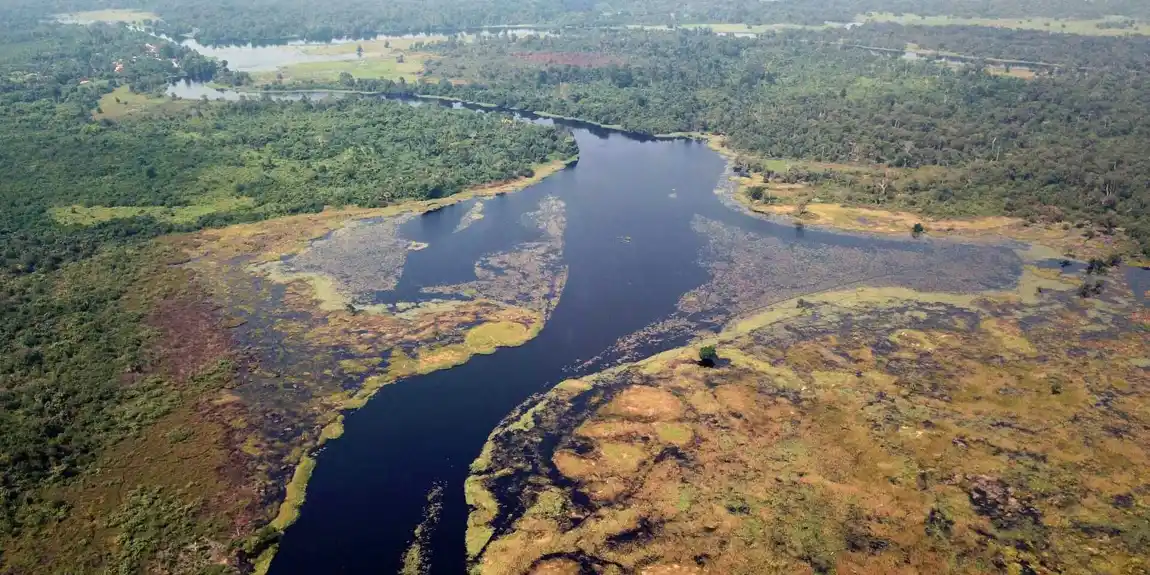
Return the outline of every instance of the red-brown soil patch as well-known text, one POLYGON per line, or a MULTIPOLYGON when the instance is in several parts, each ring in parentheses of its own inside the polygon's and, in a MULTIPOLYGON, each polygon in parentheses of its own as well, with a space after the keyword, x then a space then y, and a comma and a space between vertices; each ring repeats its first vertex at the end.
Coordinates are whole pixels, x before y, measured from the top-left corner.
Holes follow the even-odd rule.
POLYGON ((155 351, 158 367, 182 384, 200 372, 229 354, 230 343, 227 331, 221 327, 221 319, 211 302, 188 293, 183 293, 160 300, 146 322, 160 333, 155 351))

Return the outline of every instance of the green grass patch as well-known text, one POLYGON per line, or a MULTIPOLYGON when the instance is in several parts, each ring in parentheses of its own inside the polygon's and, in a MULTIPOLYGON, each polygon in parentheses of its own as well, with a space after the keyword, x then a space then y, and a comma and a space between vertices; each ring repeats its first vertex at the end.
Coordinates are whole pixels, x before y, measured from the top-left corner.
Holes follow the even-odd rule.
POLYGON ((286 495, 277 515, 270 524, 275 528, 282 531, 295 522, 298 518, 300 509, 305 501, 306 493, 306 486, 315 467, 316 462, 314 458, 305 455, 301 459, 286 490, 286 495))
POLYGON ((490 322, 482 324, 468 331, 465 337, 466 345, 477 350, 485 350, 499 347, 520 345, 530 339, 533 335, 527 327, 520 323, 508 321, 490 322))
POLYGON ((675 445, 684 445, 692 440, 693 434, 692 430, 686 424, 661 422, 654 425, 656 432, 660 440, 675 445))
POLYGON ((117 553, 109 572, 129 573, 142 571, 150 559, 160 550, 175 551, 195 538, 194 504, 187 504, 177 497, 166 494, 159 488, 136 487, 129 495, 126 501, 117 512, 106 519, 107 525, 117 531, 116 542, 117 553))
POLYGON ((97 108, 92 113, 93 119, 100 120, 104 119, 117 120, 130 115, 143 113, 154 114, 169 114, 184 111, 196 102, 189 100, 180 100, 134 93, 125 85, 118 88, 100 98, 97 108))
POLYGON ((156 21, 161 20, 157 14, 145 11, 132 9, 108 9, 104 10, 85 11, 57 15, 57 20, 62 23, 78 24, 109 23, 122 23, 141 24, 147 21, 156 21))
POLYGON ((249 198, 228 196, 189 206, 179 207, 149 206, 94 206, 88 207, 77 205, 53 208, 50 211, 52 218, 60 224, 69 225, 89 226, 108 221, 127 218, 149 216, 161 221, 179 224, 196 222, 201 216, 252 207, 255 203, 249 198))
POLYGON ((1035 30, 1083 35, 1102 36, 1150 35, 1150 24, 1143 23, 1120 17, 1110 17, 1102 19, 1061 19, 1036 17, 1021 19, 967 18, 948 16, 921 16, 913 14, 871 13, 855 17, 858 22, 889 22, 907 25, 932 26, 979 26, 1010 29, 1035 30), (1119 27, 1115 25, 1129 21, 1130 25, 1119 27))
POLYGON ((261 72, 253 75, 256 84, 269 84, 279 81, 286 82, 338 82, 341 74, 346 72, 359 79, 383 79, 398 80, 402 78, 408 82, 415 82, 423 68, 427 56, 415 53, 404 54, 402 63, 397 56, 365 57, 361 59, 298 63, 280 68, 276 71, 261 72))
POLYGON ((447 41, 448 37, 443 34, 416 38, 392 36, 386 36, 360 42, 335 43, 304 48, 305 53, 317 55, 346 55, 355 54, 358 48, 362 48, 364 57, 394 56, 412 49, 415 44, 429 44, 447 41))

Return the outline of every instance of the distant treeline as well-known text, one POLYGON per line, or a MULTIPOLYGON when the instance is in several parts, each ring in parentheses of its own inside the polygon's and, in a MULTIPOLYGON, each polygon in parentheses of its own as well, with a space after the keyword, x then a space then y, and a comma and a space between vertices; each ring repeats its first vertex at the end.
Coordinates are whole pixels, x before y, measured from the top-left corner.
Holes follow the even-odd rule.
POLYGON ((1122 70, 1144 72, 1150 71, 1150 36, 1112 37, 1090 36, 1030 30, 1019 30, 969 26, 906 26, 890 23, 869 23, 848 29, 832 29, 816 34, 826 41, 904 50, 911 43, 918 49, 959 54, 966 57, 1025 61, 1052 64, 1073 72, 1082 68, 1094 70, 1122 70))
MULTIPOLYGON (((1150 20, 1150 4, 1142 0, 884 0, 786 0, 766 2, 739 0, 626 0, 606 4, 592 0, 398 0, 387 2, 280 0, 143 0, 132 7, 155 12, 163 20, 153 25, 173 37, 194 32, 200 43, 211 44, 280 43, 291 39, 326 40, 345 37, 363 38, 383 33, 439 32, 500 25, 537 24, 588 26, 639 24, 674 24, 716 22, 757 24, 780 23, 821 24, 827 21, 847 22, 866 12, 884 12, 1004 18, 1058 17, 1063 18, 1100 18, 1114 14, 1150 20)), ((14 0, 6 10, 16 16, 33 21, 48 14, 108 8, 105 0, 14 0)))
POLYGON ((503 123, 499 118, 429 108, 424 109, 368 98, 319 103, 285 103, 255 100, 227 104, 190 102, 186 113, 156 117, 146 115, 96 123, 91 115, 100 97, 122 82, 139 91, 153 91, 181 78, 204 80, 230 75, 217 62, 180 47, 121 27, 56 25, 37 29, 0 48, 0 128, 8 142, 0 148, 0 169, 5 175, 0 203, 0 274, 48 269, 94 253, 103 243, 255 218, 322 209, 326 205, 378 206, 401 199, 449 195, 471 185, 517 177, 541 161, 575 154, 573 139, 559 128, 503 123), (66 226, 52 218, 51 209, 78 204, 88 206, 183 207, 231 196, 249 198, 251 205, 178 225, 154 219, 151 214, 110 220, 90 227, 66 226))
MULTIPOLYGON (((737 148, 759 156, 886 165, 895 168, 939 167, 932 179, 889 199, 891 205, 941 215, 1006 214, 1057 221, 1087 220, 1106 230, 1124 226, 1150 254, 1150 160, 1143 151, 1150 134, 1150 76, 1121 69, 1056 75, 1027 81, 990 75, 972 66, 957 69, 843 48, 817 32, 798 32, 742 39, 683 30, 676 33, 632 31, 591 31, 517 40, 500 38, 430 46, 442 56, 430 65, 429 76, 467 80, 461 84, 442 83, 413 86, 421 92, 576 117, 646 133, 697 131, 725 134, 737 148), (554 58, 530 57, 532 53, 601 55, 604 66, 549 64, 554 58)), ((1047 54, 1057 60, 1070 49, 1047 54)))

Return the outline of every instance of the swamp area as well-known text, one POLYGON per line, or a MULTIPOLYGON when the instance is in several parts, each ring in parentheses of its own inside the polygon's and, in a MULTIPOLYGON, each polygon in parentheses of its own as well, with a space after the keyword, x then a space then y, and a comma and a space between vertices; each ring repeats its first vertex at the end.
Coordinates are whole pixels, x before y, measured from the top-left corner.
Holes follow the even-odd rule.
POLYGON ((1146 309, 1117 268, 1104 275, 1039 257, 1023 243, 836 231, 773 219, 731 199, 740 185, 728 159, 696 140, 652 140, 572 122, 579 160, 540 167, 531 179, 439 199, 375 209, 344 209, 209 230, 173 240, 229 330, 241 375, 211 402, 222 415, 247 510, 236 522, 271 523, 243 549, 256 572, 549 573, 626 573, 913 572, 928 565, 965 573, 1002 567, 1024 571, 1136 572, 1147 529, 1137 471, 1145 466, 1143 389, 1148 364, 1146 309), (697 362, 698 345, 716 344, 719 359, 710 367, 697 362))

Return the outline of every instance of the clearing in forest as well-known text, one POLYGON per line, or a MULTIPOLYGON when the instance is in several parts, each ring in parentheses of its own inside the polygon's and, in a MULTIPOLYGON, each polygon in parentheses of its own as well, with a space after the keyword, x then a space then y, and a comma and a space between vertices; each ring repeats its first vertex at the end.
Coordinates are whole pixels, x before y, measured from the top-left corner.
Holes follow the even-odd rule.
POLYGON ((57 20, 62 23, 79 24, 108 23, 119 23, 142 24, 148 21, 157 21, 161 19, 156 13, 132 9, 107 9, 103 10, 86 11, 62 14, 57 15, 57 20))

